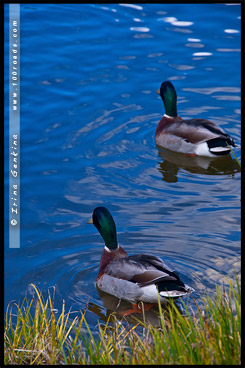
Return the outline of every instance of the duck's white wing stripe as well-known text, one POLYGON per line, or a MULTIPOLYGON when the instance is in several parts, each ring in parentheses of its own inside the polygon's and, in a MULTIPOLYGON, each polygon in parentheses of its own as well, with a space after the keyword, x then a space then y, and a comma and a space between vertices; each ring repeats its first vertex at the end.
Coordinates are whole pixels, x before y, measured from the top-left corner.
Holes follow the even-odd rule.
POLYGON ((214 148, 210 148, 210 152, 216 153, 217 152, 231 151, 230 150, 230 148, 228 147, 212 147, 214 148))
POLYGON ((196 291, 191 287, 190 287, 187 285, 185 285, 185 289, 187 290, 183 291, 174 290, 168 291, 161 291, 159 294, 164 297, 177 297, 185 295, 188 293, 190 293, 194 291, 196 291))

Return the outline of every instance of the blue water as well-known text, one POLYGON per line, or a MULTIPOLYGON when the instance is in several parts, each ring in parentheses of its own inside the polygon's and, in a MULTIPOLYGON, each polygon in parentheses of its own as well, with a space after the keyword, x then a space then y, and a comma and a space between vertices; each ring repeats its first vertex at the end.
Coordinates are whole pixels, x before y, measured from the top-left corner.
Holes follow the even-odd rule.
MULTIPOLYGON (((226 277, 233 274, 233 268, 240 272, 240 208, 241 188, 239 167, 232 155, 216 160, 188 158, 157 149, 154 142, 155 129, 164 111, 161 99, 155 92, 163 80, 171 80, 177 90, 179 115, 184 118, 207 118, 219 124, 240 144, 241 129, 240 68, 240 6, 224 4, 59 4, 21 5, 21 249, 9 249, 8 244, 8 38, 8 5, 5 14, 6 101, 5 113, 5 307, 11 300, 22 300, 25 295, 31 296, 33 290, 29 285, 34 282, 46 296, 49 287, 55 286, 57 309, 65 299, 67 311, 83 309, 89 299, 88 323, 94 327, 99 319, 103 319, 107 312, 94 284, 104 243, 95 227, 86 223, 94 208, 103 204, 110 210, 116 222, 119 243, 129 254, 151 253, 161 257, 178 271, 183 281, 197 290, 193 295, 198 301, 207 290, 212 294, 218 284, 227 283, 226 277)), ((241 160, 240 148, 234 151, 241 160)))

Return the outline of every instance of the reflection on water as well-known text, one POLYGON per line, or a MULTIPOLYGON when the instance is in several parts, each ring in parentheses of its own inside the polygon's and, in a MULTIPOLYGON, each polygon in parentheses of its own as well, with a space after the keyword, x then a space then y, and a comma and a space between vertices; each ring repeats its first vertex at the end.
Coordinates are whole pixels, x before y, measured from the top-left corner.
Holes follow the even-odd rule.
MULTIPOLYGON (((103 302, 103 305, 106 310, 106 313, 99 306, 94 303, 89 303, 88 309, 97 315, 103 322, 107 322, 108 318, 112 313, 120 320, 124 320, 130 324, 134 324, 139 321, 149 323, 155 327, 161 327, 160 317, 158 305, 154 304, 150 305, 145 303, 138 303, 138 307, 137 311, 132 310, 132 304, 124 300, 119 299, 102 291, 97 289, 99 295, 103 302)), ((166 302, 166 305, 162 304, 162 310, 163 314, 167 319, 169 306, 166 302)), ((174 302, 176 307, 180 310, 179 306, 174 302)))
POLYGON ((173 183, 178 181, 178 172, 181 168, 187 171, 187 172, 200 174, 211 175, 233 175, 241 171, 240 167, 235 159, 231 157, 231 153, 225 156, 211 158, 211 157, 194 156, 192 157, 184 154, 171 151, 158 147, 158 155, 163 161, 159 163, 159 170, 162 174, 163 180, 169 183, 173 183))

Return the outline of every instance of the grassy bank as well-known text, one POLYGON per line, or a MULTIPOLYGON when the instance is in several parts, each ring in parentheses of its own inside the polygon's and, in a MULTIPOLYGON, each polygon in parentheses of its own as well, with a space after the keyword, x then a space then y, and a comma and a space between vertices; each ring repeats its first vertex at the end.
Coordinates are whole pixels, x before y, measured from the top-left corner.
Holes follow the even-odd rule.
POLYGON ((207 296, 203 299, 205 307, 202 312, 198 306, 196 316, 191 315, 186 306, 182 301, 185 310, 184 317, 174 303, 170 303, 167 315, 159 305, 161 328, 152 327, 149 323, 142 323, 142 333, 137 332, 137 323, 133 326, 127 326, 111 316, 110 321, 114 321, 114 325, 107 323, 98 325, 98 337, 94 337, 86 321, 86 307, 79 317, 71 318, 70 312, 66 313, 64 302, 60 316, 55 315, 54 299, 50 296, 46 302, 33 284, 36 296, 30 301, 25 299, 22 305, 13 305, 9 307, 5 315, 4 340, 4 364, 109 364, 199 364, 227 364, 232 365, 241 364, 241 292, 237 277, 235 287, 231 283, 225 293, 221 287, 217 288, 214 300, 207 296))

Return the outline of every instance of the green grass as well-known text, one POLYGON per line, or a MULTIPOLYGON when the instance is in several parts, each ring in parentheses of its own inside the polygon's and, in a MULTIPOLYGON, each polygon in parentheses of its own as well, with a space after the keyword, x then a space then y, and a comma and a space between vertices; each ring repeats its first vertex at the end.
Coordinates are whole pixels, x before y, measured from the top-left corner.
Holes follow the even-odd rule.
POLYGON ((241 164, 234 152, 231 147, 228 143, 226 143, 227 145, 230 149, 230 150, 232 153, 234 157, 240 168, 241 168, 241 164))
POLYGON ((60 316, 55 316, 54 297, 50 297, 45 301, 36 287, 32 285, 35 290, 35 297, 30 301, 24 299, 22 305, 15 304, 8 308, 5 315, 4 340, 4 364, 11 364, 38 364, 42 365, 53 364, 96 364, 100 365, 121 364, 133 365, 138 364, 195 364, 202 365, 225 364, 230 365, 241 364, 241 295, 240 286, 237 276, 235 276, 236 281, 234 286, 230 280, 228 290, 224 291, 221 287, 217 287, 215 299, 211 299, 208 295, 203 299, 204 310, 201 310, 196 303, 197 311, 194 316, 183 301, 184 316, 173 302, 169 303, 168 312, 164 312, 159 302, 159 310, 161 327, 157 328, 145 322, 137 322, 132 326, 122 323, 112 314, 104 325, 98 324, 98 335, 92 334, 85 317, 86 309, 82 312, 80 317, 71 318, 71 312, 66 313, 64 301, 60 316), (139 333, 138 326, 142 326, 139 333))

